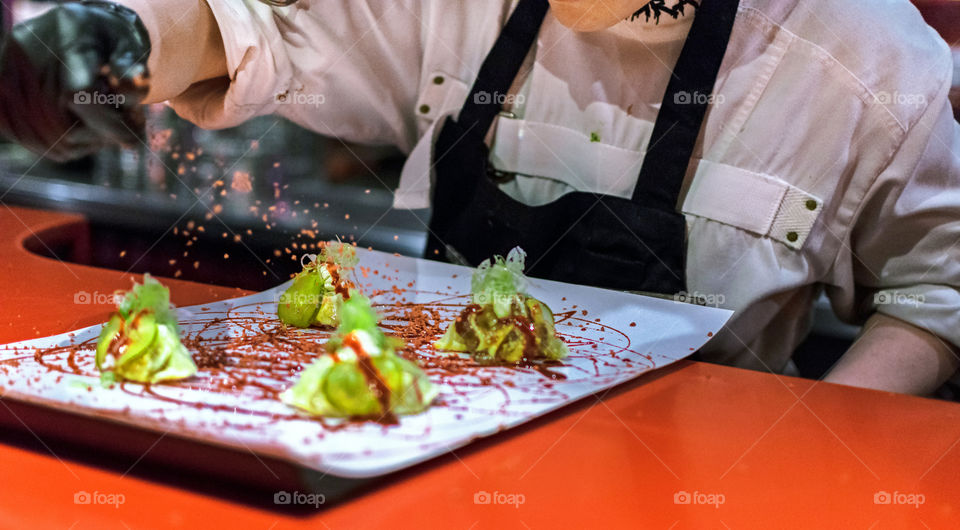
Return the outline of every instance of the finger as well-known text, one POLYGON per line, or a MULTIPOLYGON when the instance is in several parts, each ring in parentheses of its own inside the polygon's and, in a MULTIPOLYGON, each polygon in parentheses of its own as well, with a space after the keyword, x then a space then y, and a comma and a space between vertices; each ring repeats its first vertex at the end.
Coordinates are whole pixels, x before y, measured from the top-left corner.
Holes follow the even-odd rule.
POLYGON ((47 151, 45 157, 59 163, 63 163, 97 153, 105 146, 101 144, 82 144, 58 143, 47 151))
POLYGON ((0 129, 13 139, 33 151, 56 160, 75 158, 94 148, 91 131, 80 134, 86 128, 66 107, 64 91, 72 92, 80 87, 90 87, 95 81, 96 67, 102 55, 90 41, 90 36, 64 20, 65 12, 63 8, 56 8, 46 15, 35 18, 16 27, 3 45, 0 85, 0 129))
POLYGON ((0 130, 7 136, 38 154, 45 154, 77 123, 76 119, 59 106, 56 98, 44 95, 58 93, 56 88, 49 88, 47 77, 35 68, 19 42, 12 39, 5 43, 3 57, 3 69, 0 81, 0 130))
POLYGON ((37 154, 56 161, 62 162, 79 157, 99 149, 103 141, 91 131, 87 130, 79 121, 75 121, 70 127, 62 130, 54 130, 46 126, 47 120, 38 118, 34 119, 19 119, 11 122, 11 131, 19 144, 37 154))
POLYGON ((77 101, 69 103, 69 108, 85 125, 111 143, 129 146, 135 146, 140 144, 141 136, 137 131, 136 124, 127 123, 133 119, 125 117, 129 114, 135 114, 136 110, 125 112, 123 108, 124 96, 120 94, 108 94, 92 93, 89 101, 77 101))
POLYGON ((82 120, 63 109, 52 105, 30 105, 18 133, 27 140, 23 143, 36 152, 54 160, 61 162, 80 157, 100 149, 105 143, 103 137, 87 127, 82 120))
POLYGON ((148 87, 148 74, 146 64, 146 57, 140 56, 133 50, 121 50, 115 52, 109 59, 108 78, 113 88, 135 91, 141 91, 145 94, 148 87))
POLYGON ((127 99, 136 99, 111 89, 106 73, 110 70, 99 50, 91 46, 89 42, 82 39, 69 47, 64 58, 68 67, 63 73, 64 99, 64 107, 82 121, 87 128, 103 137, 107 142, 125 145, 136 145, 139 141, 139 137, 134 128, 127 124, 128 119, 123 116, 127 113, 127 99))
POLYGON ((88 33, 78 34, 74 24, 63 23, 60 27, 61 34, 57 37, 61 39, 62 47, 60 48, 59 59, 64 67, 61 71, 60 85, 62 90, 71 93, 89 89, 96 84, 102 67, 107 61, 106 53, 102 49, 103 43, 97 41, 94 35, 88 33))
POLYGON ((112 89, 118 94, 124 96, 120 105, 121 119, 126 128, 134 132, 140 142, 145 143, 146 139, 144 110, 141 103, 146 96, 149 88, 146 65, 142 63, 145 59, 138 57, 134 51, 116 52, 111 58, 109 67, 110 73, 108 77, 112 89))

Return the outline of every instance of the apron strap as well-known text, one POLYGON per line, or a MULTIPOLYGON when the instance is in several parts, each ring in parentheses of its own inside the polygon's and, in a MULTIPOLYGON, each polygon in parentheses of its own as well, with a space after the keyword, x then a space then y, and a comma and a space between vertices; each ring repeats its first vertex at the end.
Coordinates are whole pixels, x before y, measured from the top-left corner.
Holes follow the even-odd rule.
MULTIPOLYGON (((655 123, 633 195, 633 201, 656 204, 668 210, 676 210, 682 187, 728 45, 740 0, 702 0, 698 8, 689 33, 671 77, 655 123)), ((520 0, 483 63, 473 86, 456 120, 473 135, 483 138, 502 109, 501 98, 507 94, 538 34, 549 7, 549 0, 520 0)))
POLYGON ((549 7, 548 0, 520 0, 493 47, 484 61, 469 95, 461 110, 457 121, 471 132, 484 137, 502 108, 501 98, 507 94, 537 36, 549 7))
POLYGON ((705 116, 729 41, 740 0, 702 0, 697 10, 690 31, 670 80, 653 130, 633 196, 633 201, 653 203, 670 210, 676 209, 682 187, 705 116))

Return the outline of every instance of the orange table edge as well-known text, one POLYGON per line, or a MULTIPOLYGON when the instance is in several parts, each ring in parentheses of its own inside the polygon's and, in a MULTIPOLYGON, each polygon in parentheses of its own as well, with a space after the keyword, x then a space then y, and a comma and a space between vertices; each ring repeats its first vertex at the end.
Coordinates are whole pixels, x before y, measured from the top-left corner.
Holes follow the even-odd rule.
MULTIPOLYGON (((230 452, 182 445, 153 433, 128 434, 133 454, 122 452, 124 438, 116 438, 110 450, 97 450, 69 440, 95 439, 97 428, 0 398, 0 415, 9 426, 0 437, 0 526, 4 528, 324 528, 413 527, 478 528, 628 527, 633 528, 957 528, 960 515, 960 405, 694 362, 684 361, 516 428, 393 475, 376 479, 337 503, 303 492, 244 487, 246 481, 269 484, 297 471, 289 465, 247 454, 230 478, 210 479, 202 463, 230 467, 230 452), (275 494, 299 504, 274 504, 275 494)), ((32 253, 27 249, 68 245, 79 258, 90 251, 89 233, 83 217, 0 205, 0 344, 54 334, 102 322, 113 308, 106 304, 76 305, 77 292, 106 293, 128 288, 134 275, 62 262, 32 253)), ((177 305, 191 305, 243 295, 245 291, 164 278, 177 305)))

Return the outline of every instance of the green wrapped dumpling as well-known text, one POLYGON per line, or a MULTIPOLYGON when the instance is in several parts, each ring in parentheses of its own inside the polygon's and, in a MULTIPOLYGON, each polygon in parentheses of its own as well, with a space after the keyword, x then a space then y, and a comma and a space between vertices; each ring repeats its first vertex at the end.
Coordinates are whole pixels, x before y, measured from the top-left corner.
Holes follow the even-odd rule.
POLYGON ((287 404, 315 415, 331 417, 346 417, 375 420, 385 423, 395 423, 397 415, 416 414, 426 409, 437 395, 437 391, 417 365, 396 355, 397 340, 385 336, 377 325, 377 317, 368 299, 356 294, 342 303, 339 310, 340 324, 335 334, 327 344, 328 353, 305 369, 296 383, 280 395, 280 399, 287 404))
POLYGON ((523 274, 525 253, 518 247, 511 250, 506 259, 501 256, 495 256, 493 261, 487 260, 480 264, 472 278, 472 302, 449 327, 441 339, 434 344, 436 348, 443 351, 468 352, 476 361, 492 363, 500 362, 515 363, 539 360, 559 360, 567 355, 566 345, 555 334, 553 313, 547 305, 526 293, 526 279, 523 274))
POLYGON ((305 265, 302 271, 296 275, 292 284, 281 296, 278 302, 278 316, 283 323, 290 326, 305 328, 315 324, 332 327, 338 325, 337 307, 342 299, 349 298, 354 286, 346 277, 357 263, 356 250, 350 245, 334 242, 325 245, 321 253, 316 259, 305 265))
POLYGON ((144 274, 143 284, 137 284, 120 302, 116 311, 101 331, 96 350, 96 365, 106 381, 118 379, 144 383, 154 383, 188 378, 196 373, 197 368, 189 353, 180 341, 176 316, 169 299, 169 290, 148 274, 144 274))

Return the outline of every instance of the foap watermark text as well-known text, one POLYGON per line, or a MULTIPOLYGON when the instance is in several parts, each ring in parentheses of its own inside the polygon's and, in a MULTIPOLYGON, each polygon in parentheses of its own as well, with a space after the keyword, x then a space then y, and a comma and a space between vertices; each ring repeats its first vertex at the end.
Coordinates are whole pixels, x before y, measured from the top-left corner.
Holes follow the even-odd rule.
POLYGON ((725 101, 725 96, 722 94, 711 94, 696 92, 679 91, 674 96, 674 103, 678 105, 722 105, 725 101))
POLYGON ((480 105, 496 104, 501 106, 506 105, 523 105, 525 101, 525 96, 521 94, 506 94, 497 92, 491 93, 483 91, 479 91, 474 96, 474 103, 480 105))
POLYGON ((921 493, 909 493, 896 491, 890 492, 881 490, 874 494, 873 502, 877 505, 900 505, 913 506, 915 509, 926 502, 925 495, 921 493))
POLYGON ((880 91, 874 94, 874 103, 885 105, 911 106, 915 108, 920 108, 926 106, 927 102, 927 98, 924 94, 916 93, 908 93, 880 91))
POLYGON ((297 491, 291 492, 283 491, 279 491, 274 494, 274 504, 281 505, 300 505, 313 506, 318 509, 320 505, 325 504, 326 499, 324 494, 320 493, 306 493, 297 491))
POLYGON ((706 293, 681 291, 674 296, 674 300, 680 302, 712 307, 720 307, 724 305, 726 301, 725 295, 718 293, 706 293))
POLYGON ((506 493, 495 491, 491 493, 486 491, 481 490, 474 494, 474 504, 481 505, 500 505, 513 506, 517 508, 526 503, 525 495, 521 493, 506 493))
POLYGON ((708 493, 697 491, 690 492, 682 490, 675 492, 673 499, 675 505, 697 505, 712 506, 717 509, 726 502, 725 494, 719 493, 708 493))
POLYGON ((83 490, 75 492, 73 500, 75 505, 102 505, 113 506, 116 508, 125 503, 126 499, 124 494, 120 493, 111 493, 95 491, 89 492, 83 490))
POLYGON ((874 294, 874 303, 878 306, 904 306, 919 307, 925 303, 925 297, 923 294, 911 293, 906 293, 895 291, 883 291, 874 294))
POLYGON ((274 95, 274 103, 281 105, 300 105, 318 107, 326 103, 326 98, 324 94, 318 94, 294 91, 292 92, 288 91, 274 95))
POLYGON ((125 103, 126 97, 122 94, 111 94, 107 93, 79 91, 74 94, 73 103, 76 105, 106 105, 118 108, 125 103))
POLYGON ((103 293, 96 291, 92 292, 82 291, 78 291, 74 293, 73 302, 77 305, 117 305, 124 297, 123 292, 103 293))

